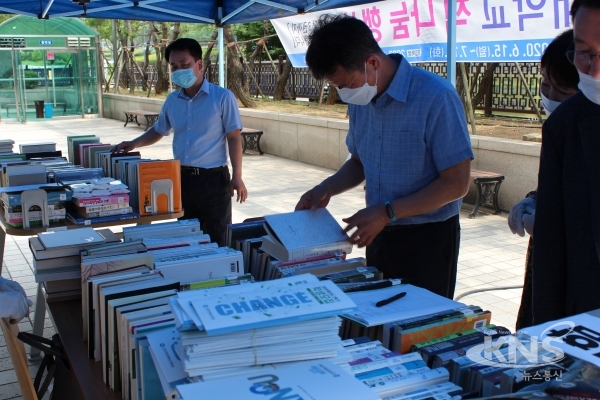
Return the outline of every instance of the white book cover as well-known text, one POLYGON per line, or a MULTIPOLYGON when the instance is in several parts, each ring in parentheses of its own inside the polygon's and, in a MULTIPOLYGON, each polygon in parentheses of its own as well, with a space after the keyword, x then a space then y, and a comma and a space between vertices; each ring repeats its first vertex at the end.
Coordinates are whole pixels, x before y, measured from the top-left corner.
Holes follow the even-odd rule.
POLYGON ((105 243, 105 238, 97 232, 92 227, 86 227, 84 228, 72 229, 60 231, 55 231, 39 233, 38 237, 45 249, 49 250, 74 246, 89 245, 100 244, 105 243))
POLYGON ((147 339, 149 342, 152 355, 160 378, 163 385, 163 389, 174 389, 176 385, 186 383, 188 376, 184 369, 183 362, 180 355, 175 352, 175 349, 179 347, 178 343, 181 338, 177 329, 172 328, 156 331, 148 334, 147 339))
POLYGON ((352 245, 348 240, 348 235, 343 232, 342 228, 326 208, 320 208, 316 210, 306 210, 265 216, 265 228, 268 234, 264 237, 261 249, 282 261, 287 261, 293 259, 309 257, 342 250, 348 254, 352 252, 352 245))
POLYGON ((217 287, 179 292, 177 300, 182 311, 200 331, 204 330, 202 323, 192 304, 192 301, 206 298, 214 296, 232 293, 240 294, 240 293, 266 289, 274 290, 280 288, 285 288, 290 286, 301 285, 309 283, 316 283, 320 281, 312 274, 306 274, 301 276, 285 278, 271 281, 249 283, 240 285, 217 287))
MULTIPOLYGON (((550 361, 559 361, 567 354, 599 366, 599 356, 598 343, 600 343, 600 335, 598 334, 600 325, 600 309, 584 313, 567 317, 531 327, 521 329, 520 333, 535 339, 539 342, 544 349, 550 351, 550 354, 545 356, 549 359, 553 358, 555 359, 550 361)), ((540 363, 548 361, 539 360, 540 363)), ((527 348, 530 344, 525 344, 527 348)))
POLYGON ((205 399, 271 399, 278 398, 324 400, 375 400, 380 398, 375 391, 371 390, 339 367, 328 361, 300 363, 272 371, 259 370, 252 374, 243 375, 206 382, 202 382, 185 385, 178 385, 177 389, 183 400, 197 399, 200 392, 205 399))
POLYGON ((449 310, 466 307, 465 304, 457 302, 431 292, 425 289, 408 284, 392 286, 388 288, 348 293, 348 295, 356 304, 358 308, 358 312, 343 315, 345 318, 350 319, 368 327, 428 314, 449 310), (380 301, 390 299, 401 292, 405 292, 405 296, 380 307, 375 306, 380 301))
POLYGON ((237 286, 240 291, 214 295, 192 300, 192 305, 201 320, 205 330, 210 334, 215 334, 282 324, 298 321, 348 313, 356 310, 355 303, 330 280, 321 282, 288 286, 275 289, 257 289, 251 292, 247 292, 247 285, 237 286))

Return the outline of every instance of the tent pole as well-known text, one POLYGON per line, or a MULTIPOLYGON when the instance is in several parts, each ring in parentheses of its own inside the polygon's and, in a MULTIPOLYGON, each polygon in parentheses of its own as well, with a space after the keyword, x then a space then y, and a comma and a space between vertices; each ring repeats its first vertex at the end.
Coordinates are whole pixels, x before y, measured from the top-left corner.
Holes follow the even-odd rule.
POLYGON ((219 86, 224 87, 225 87, 224 57, 224 51, 223 40, 224 42, 223 33, 223 27, 218 27, 218 46, 219 50, 218 54, 219 70, 219 86))
POLYGON ((448 2, 447 39, 447 80, 456 88, 456 15, 457 5, 456 7, 457 0, 450 0, 448 2))

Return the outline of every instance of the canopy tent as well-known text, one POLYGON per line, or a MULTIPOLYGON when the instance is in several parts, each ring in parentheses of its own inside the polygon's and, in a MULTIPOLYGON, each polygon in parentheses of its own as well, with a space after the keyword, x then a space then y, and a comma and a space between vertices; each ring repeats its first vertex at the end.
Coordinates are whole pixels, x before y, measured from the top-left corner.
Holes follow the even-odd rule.
POLYGON ((129 20, 175 22, 202 23, 216 24, 218 27, 224 24, 243 23, 294 15, 300 13, 330 9, 372 2, 372 0, 209 0, 75 0, 0 0, 0 13, 9 13, 26 15, 41 18, 52 18, 61 16, 129 20))
MULTIPOLYGON (((214 24, 219 27, 219 49, 223 49, 223 24, 242 23, 268 19, 272 19, 314 11, 326 10, 373 2, 377 0, 137 0, 14 0, 0 0, 0 13, 19 14, 39 18, 74 17, 152 21, 200 23, 214 24)), ((454 85, 456 53, 455 45, 456 11, 456 0, 448 1, 448 78, 454 85)), ((219 83, 222 87, 224 83, 223 58, 223 51, 219 51, 219 83)))

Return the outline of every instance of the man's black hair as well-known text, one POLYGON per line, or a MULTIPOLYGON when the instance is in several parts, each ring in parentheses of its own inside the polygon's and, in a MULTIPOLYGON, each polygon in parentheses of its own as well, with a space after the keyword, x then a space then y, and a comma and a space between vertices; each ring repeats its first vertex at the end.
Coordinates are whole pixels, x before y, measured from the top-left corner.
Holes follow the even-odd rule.
POLYGON ((569 62, 565 54, 568 50, 572 50, 573 42, 573 30, 569 29, 556 37, 548 46, 544 52, 541 59, 541 66, 545 71, 548 78, 550 79, 551 83, 563 88, 574 89, 578 91, 579 75, 575 66, 569 62))
POLYGON ((182 51, 187 50, 193 58, 197 61, 202 58, 202 50, 200 44, 196 40, 189 38, 179 38, 168 45, 165 50, 165 58, 168 62, 171 51, 182 51))
POLYGON ((324 14, 319 18, 308 38, 309 46, 306 55, 306 62, 314 77, 320 79, 335 72, 338 65, 350 72, 359 70, 363 71, 366 58, 370 55, 383 53, 377 43, 369 27, 361 20, 343 15, 324 14))
POLYGON ((596 0, 574 0, 571 6, 570 13, 572 19, 574 20, 577 12, 580 8, 584 7, 594 9, 600 9, 600 1, 596 0))

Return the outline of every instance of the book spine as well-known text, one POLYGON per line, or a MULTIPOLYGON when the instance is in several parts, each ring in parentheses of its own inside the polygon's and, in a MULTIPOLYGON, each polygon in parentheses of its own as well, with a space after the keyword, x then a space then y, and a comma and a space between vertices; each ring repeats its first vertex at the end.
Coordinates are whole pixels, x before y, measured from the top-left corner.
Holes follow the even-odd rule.
POLYGON ((85 218, 93 218, 105 216, 128 214, 132 212, 133 210, 131 206, 130 206, 122 208, 110 210, 102 211, 87 213, 79 213, 79 215, 85 218))
POLYGON ((133 213, 121 215, 107 216, 98 217, 86 219, 70 213, 67 213, 66 217, 72 222, 77 225, 89 225, 108 222, 121 221, 127 220, 138 219, 140 214, 136 213, 133 213))
POLYGON ((118 204, 129 204, 129 194, 122 194, 120 195, 102 196, 98 197, 82 198, 73 198, 72 202, 77 206, 81 207, 84 206, 95 205, 118 204))
POLYGON ((400 353, 404 353, 409 351, 413 345, 417 348, 432 344, 441 338, 478 328, 482 328, 490 323, 491 313, 487 312, 474 318, 466 317, 450 320, 426 326, 420 329, 413 329, 409 331, 403 331, 400 336, 400 353))
POLYGON ((445 342, 441 342, 437 344, 419 349, 418 351, 422 356, 424 360, 429 363, 432 359, 433 356, 441 352, 450 351, 450 350, 473 345, 483 342, 484 338, 484 334, 481 332, 474 332, 476 333, 469 334, 452 339, 445 342))
POLYGON ((78 207, 77 212, 80 214, 87 213, 91 213, 104 211, 120 209, 123 208, 128 207, 128 203, 124 203, 97 205, 78 207))

